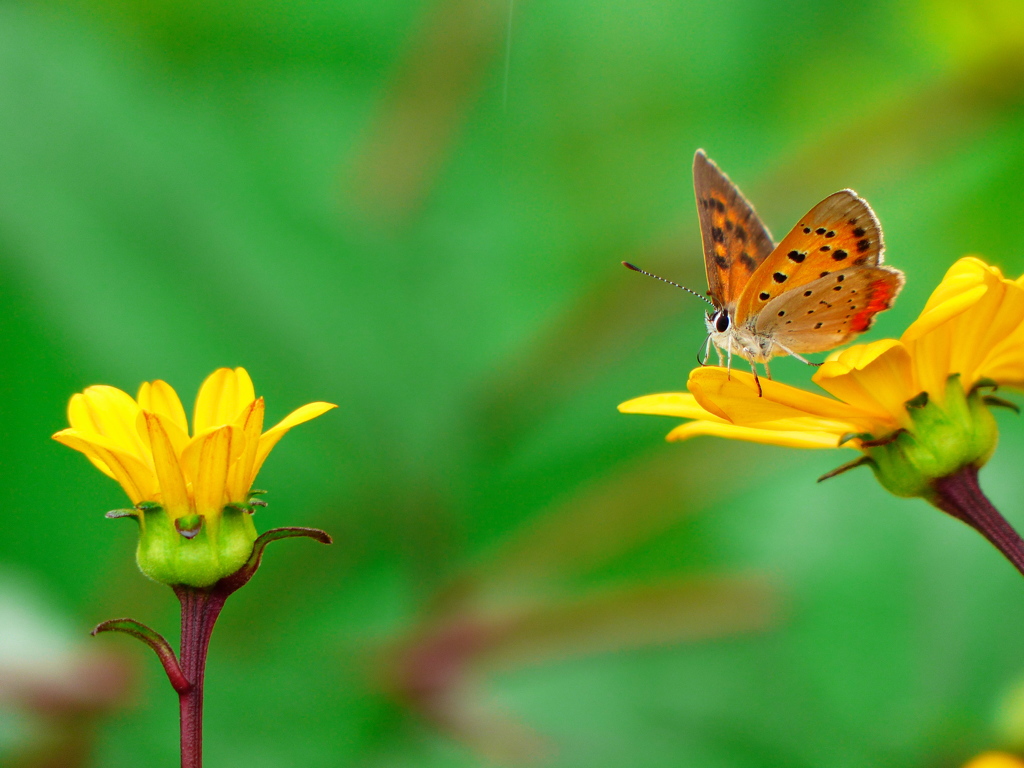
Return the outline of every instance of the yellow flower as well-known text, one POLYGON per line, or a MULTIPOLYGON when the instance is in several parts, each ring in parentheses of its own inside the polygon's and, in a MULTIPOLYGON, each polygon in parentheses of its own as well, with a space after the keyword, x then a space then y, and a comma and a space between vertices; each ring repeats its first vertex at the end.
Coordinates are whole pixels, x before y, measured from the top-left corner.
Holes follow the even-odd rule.
POLYGON ((1024 761, 1010 754, 1001 752, 986 752, 976 757, 967 763, 963 768, 1024 768, 1024 761))
POLYGON ((165 583, 206 587, 238 569, 249 556, 256 533, 250 518, 252 483, 271 450, 288 430, 337 406, 317 401, 295 410, 275 426, 263 433, 264 400, 256 397, 252 381, 245 370, 221 368, 210 375, 202 385, 195 406, 191 437, 182 403, 172 387, 161 380, 143 383, 136 399, 113 386, 93 386, 72 396, 67 410, 70 427, 53 434, 54 439, 86 455, 93 464, 121 485, 135 507, 129 513, 140 522, 139 565, 148 576, 165 583))
POLYGON ((697 368, 690 374, 687 393, 649 395, 620 404, 621 412, 667 415, 691 419, 668 434, 668 440, 680 440, 701 434, 802 448, 854 448, 866 453, 883 483, 899 496, 929 495, 932 481, 965 466, 981 466, 994 449, 997 433, 986 404, 1004 404, 996 398, 979 394, 984 387, 1024 385, 1024 283, 1004 278, 1000 270, 970 256, 955 263, 928 301, 919 318, 897 339, 886 339, 834 352, 812 378, 831 398, 772 381, 761 381, 762 397, 750 374, 716 367, 697 368))

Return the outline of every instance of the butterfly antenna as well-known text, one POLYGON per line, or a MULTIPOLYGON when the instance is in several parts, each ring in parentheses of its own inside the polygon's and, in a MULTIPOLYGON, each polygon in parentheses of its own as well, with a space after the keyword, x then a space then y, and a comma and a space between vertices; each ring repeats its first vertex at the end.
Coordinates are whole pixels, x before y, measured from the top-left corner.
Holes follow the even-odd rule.
POLYGON ((621 264, 631 270, 643 274, 681 289, 699 298, 712 306, 715 306, 707 297, 682 285, 644 270, 624 260, 621 264))

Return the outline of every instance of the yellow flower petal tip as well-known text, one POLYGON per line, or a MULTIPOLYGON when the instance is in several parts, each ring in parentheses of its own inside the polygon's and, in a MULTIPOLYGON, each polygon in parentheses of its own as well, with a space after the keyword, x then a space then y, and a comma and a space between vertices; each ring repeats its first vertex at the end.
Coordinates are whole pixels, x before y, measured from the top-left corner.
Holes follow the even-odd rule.
POLYGON ((1024 760, 1008 753, 992 751, 981 754, 965 764, 963 768, 1024 768, 1024 760))
POLYGON ((986 385, 1024 386, 1024 277, 1008 281, 1000 270, 975 257, 958 259, 929 298, 919 318, 897 339, 884 339, 832 352, 812 378, 830 397, 762 378, 758 384, 750 373, 708 365, 691 371, 687 393, 664 393, 637 398, 618 405, 621 412, 662 415, 690 420, 668 433, 670 442, 704 435, 803 448, 851 448, 863 451, 885 487, 898 495, 929 496, 934 480, 964 467, 981 467, 992 453, 998 434, 988 406, 1005 404, 983 391, 986 385))
POLYGON ((258 471, 276 443, 292 428, 337 407, 332 403, 314 402, 298 408, 273 427, 263 432, 264 401, 256 396, 251 379, 244 368, 220 368, 204 380, 197 397, 191 435, 182 403, 173 388, 161 380, 141 384, 137 399, 116 388, 103 385, 90 387, 71 397, 68 408, 69 428, 54 433, 53 439, 86 455, 97 468, 120 483, 134 506, 131 514, 141 525, 137 560, 144 573, 157 581, 203 588, 238 570, 248 559, 257 534, 250 515, 261 502, 251 492, 258 471))

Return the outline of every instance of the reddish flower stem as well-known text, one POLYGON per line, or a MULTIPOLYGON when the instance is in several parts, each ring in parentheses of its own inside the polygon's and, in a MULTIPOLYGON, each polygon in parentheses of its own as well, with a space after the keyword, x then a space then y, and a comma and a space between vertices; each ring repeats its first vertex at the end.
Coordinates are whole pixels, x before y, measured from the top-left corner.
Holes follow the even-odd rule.
POLYGON ((181 634, 180 663, 182 671, 191 685, 188 689, 179 692, 180 712, 181 768, 202 768, 202 727, 205 666, 210 639, 214 626, 228 595, 216 589, 207 590, 177 585, 174 590, 181 604, 181 634))
POLYGON ((279 539, 297 537, 311 538, 325 544, 333 543, 327 532, 314 528, 288 527, 272 529, 257 537, 248 561, 234 573, 206 588, 171 585, 181 604, 181 644, 179 658, 175 658, 173 651, 165 639, 150 628, 130 618, 114 619, 102 623, 93 630, 93 634, 114 631, 127 634, 147 644, 158 656, 172 686, 180 697, 181 768, 202 768, 202 727, 205 666, 210 639, 216 622, 227 598, 248 582, 259 568, 266 545, 279 539))
POLYGON ((991 543, 1024 575, 1024 540, 989 501, 980 488, 977 477, 978 469, 969 465, 948 476, 937 480, 933 484, 935 493, 931 501, 935 506, 971 526, 980 533, 991 543))

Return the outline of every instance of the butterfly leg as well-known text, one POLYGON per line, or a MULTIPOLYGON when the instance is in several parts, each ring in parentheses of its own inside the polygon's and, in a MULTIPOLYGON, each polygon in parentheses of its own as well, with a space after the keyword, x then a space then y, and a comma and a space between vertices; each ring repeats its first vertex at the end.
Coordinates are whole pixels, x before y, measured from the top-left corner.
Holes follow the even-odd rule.
POLYGON ((810 366, 818 367, 824 364, 821 362, 813 362, 808 360, 799 354, 794 352, 783 345, 776 341, 774 344, 791 356, 803 363, 810 366))
POLYGON ((769 362, 768 360, 765 360, 763 364, 765 369, 765 375, 768 380, 772 380, 772 376, 770 371, 769 362))
POLYGON ((732 336, 730 336, 729 341, 727 347, 727 379, 731 380, 731 372, 732 350, 732 336))
POLYGON ((763 395, 762 389, 756 368, 756 363, 751 362, 751 368, 755 384, 756 384, 758 392, 758 397, 762 397, 763 395))

